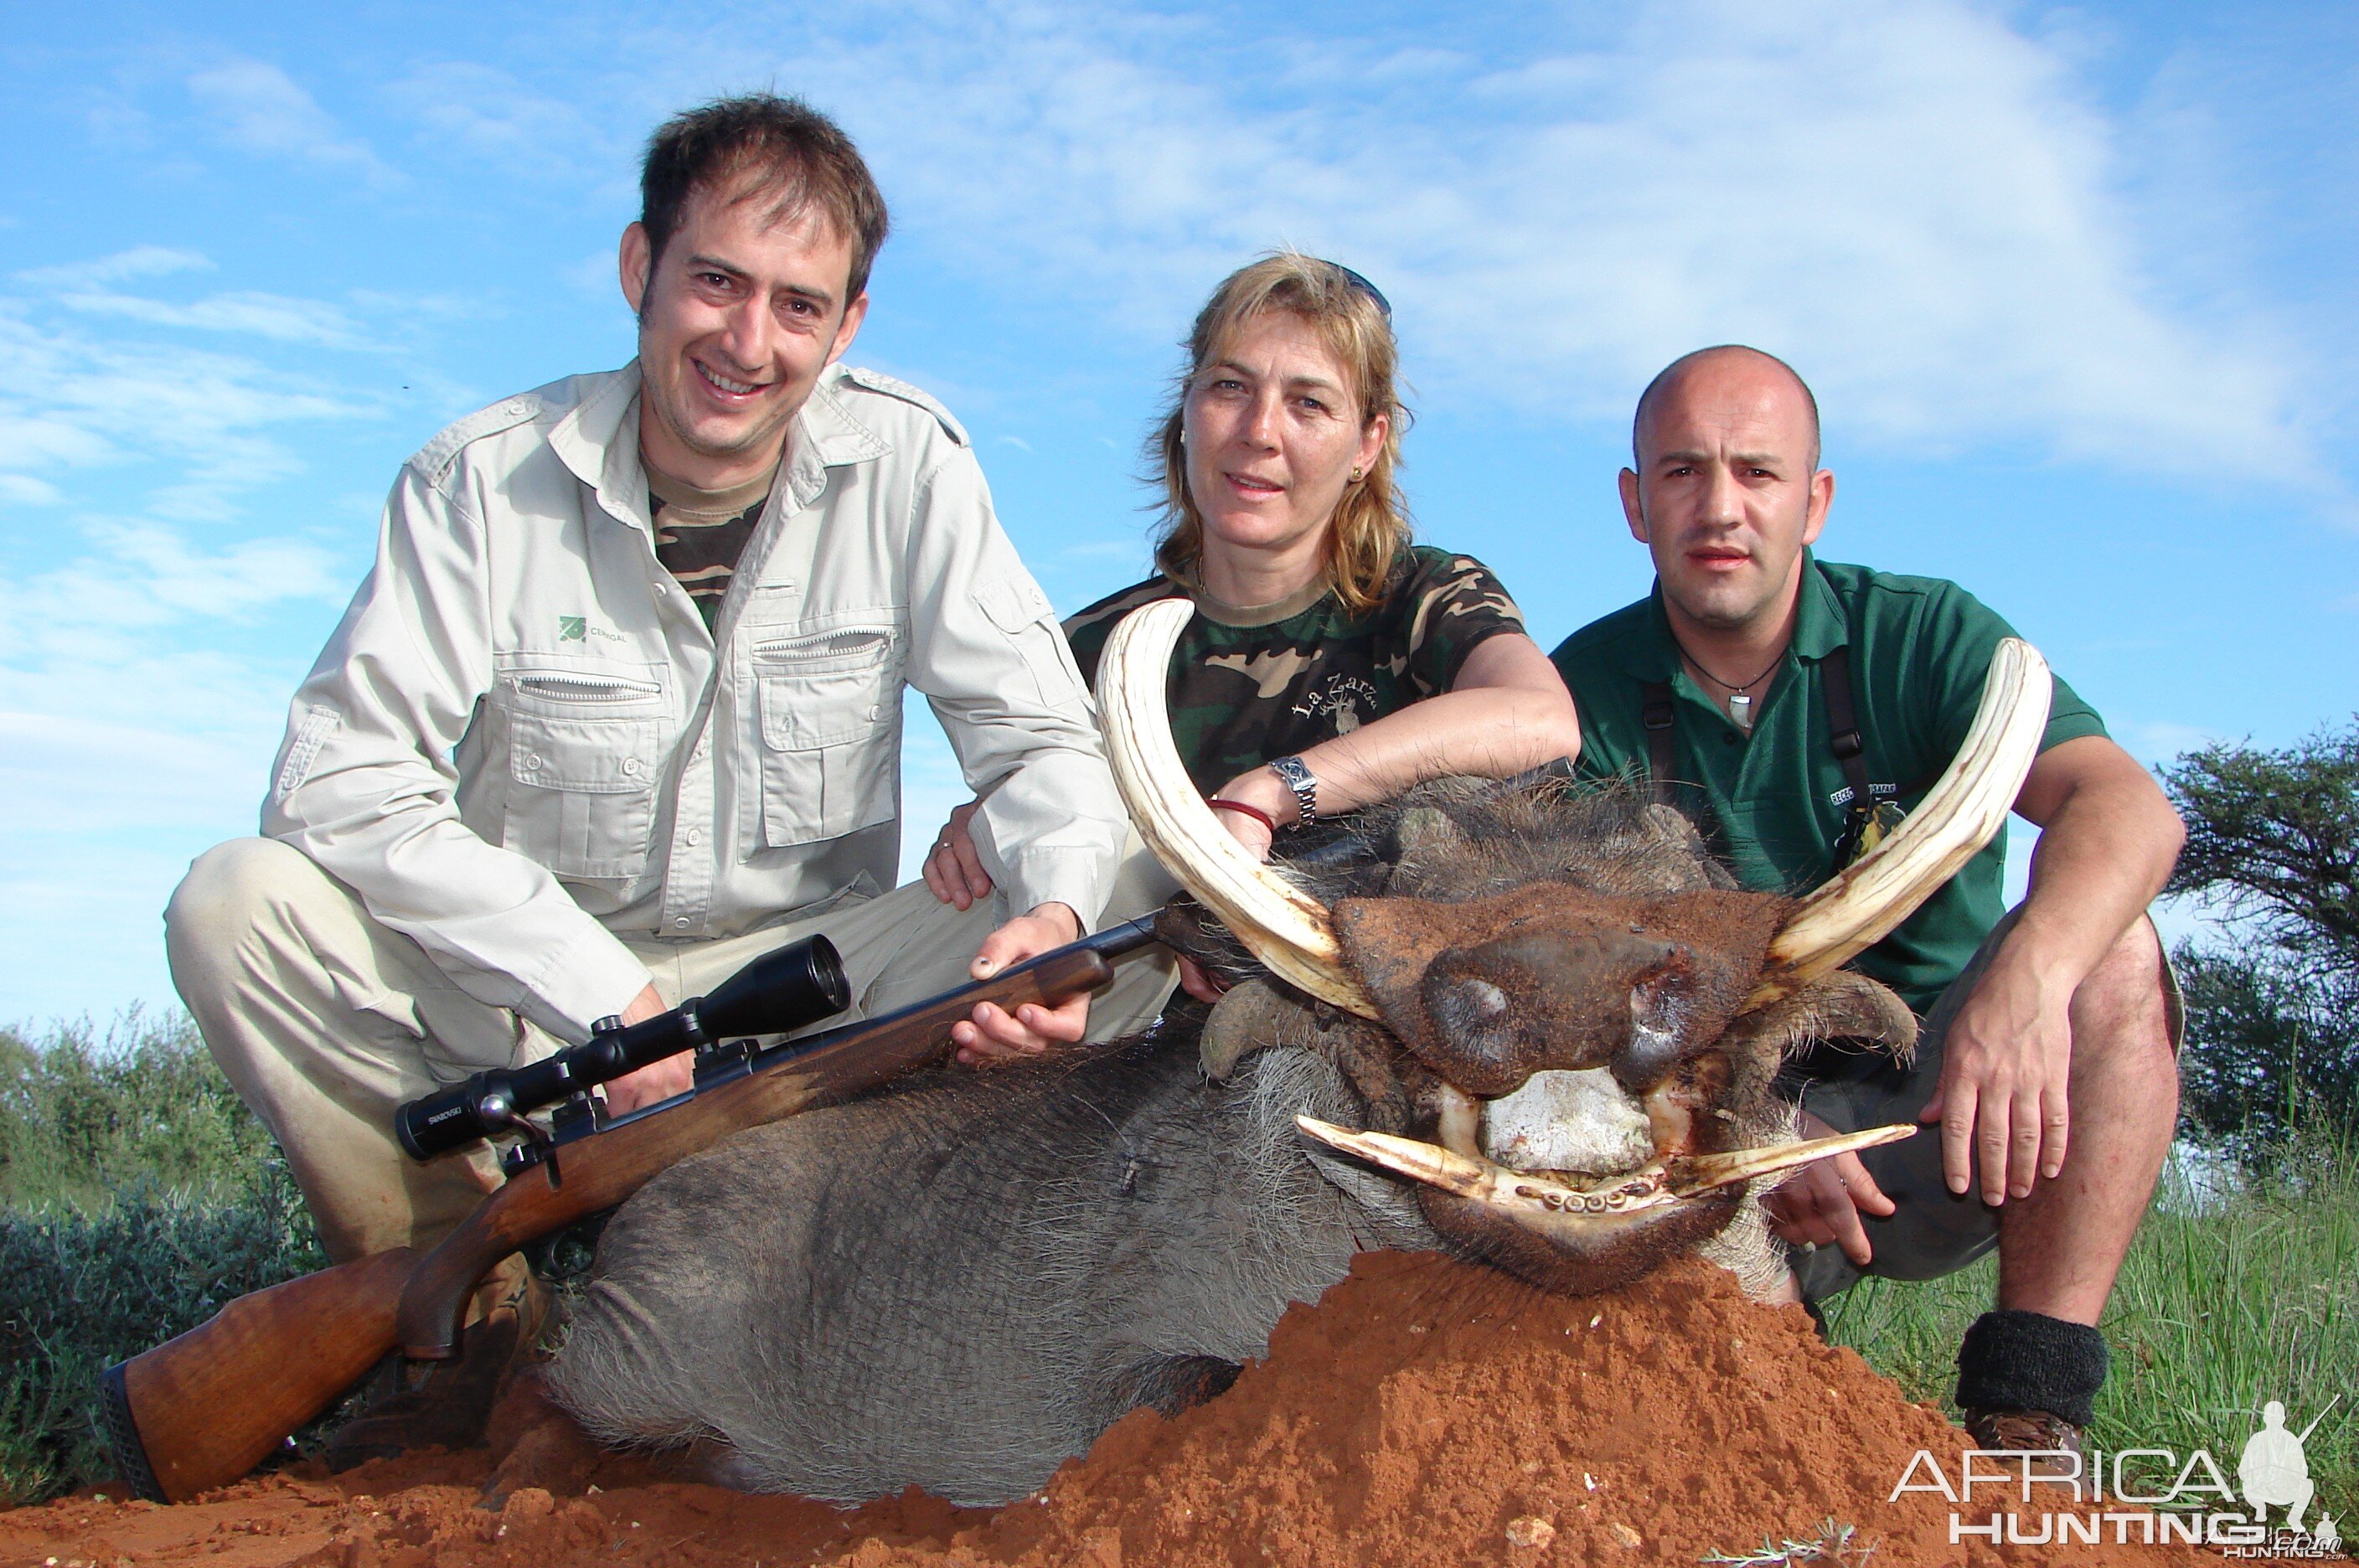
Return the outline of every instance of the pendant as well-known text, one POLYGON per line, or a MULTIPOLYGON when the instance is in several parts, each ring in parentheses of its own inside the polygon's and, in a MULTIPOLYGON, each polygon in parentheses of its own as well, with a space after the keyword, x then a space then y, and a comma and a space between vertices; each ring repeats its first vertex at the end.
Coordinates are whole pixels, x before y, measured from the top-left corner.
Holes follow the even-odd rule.
POLYGON ((1753 722, 1752 707, 1753 700, 1744 692, 1735 692, 1731 695, 1729 703, 1731 717, 1738 728, 1749 735, 1753 722))

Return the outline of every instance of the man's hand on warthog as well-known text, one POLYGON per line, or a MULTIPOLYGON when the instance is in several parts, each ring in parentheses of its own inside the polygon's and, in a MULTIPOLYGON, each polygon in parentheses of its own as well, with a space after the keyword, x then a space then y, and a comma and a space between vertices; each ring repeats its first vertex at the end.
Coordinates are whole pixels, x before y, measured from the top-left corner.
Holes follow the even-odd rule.
MULTIPOLYGON (((671 1097, 693 1086, 694 1052, 683 1051, 605 1083, 603 1088, 608 1113, 618 1116, 671 1097)), ((652 982, 635 997, 620 1017, 626 1027, 665 1012, 665 1005, 652 982)))
MULTIPOLYGON (((1078 1042, 1087 1029, 1090 996, 1083 991, 1051 1009, 1027 1002, 1011 1013, 993 1003, 978 1004, 970 1018, 952 1025, 951 1037, 959 1062, 971 1066, 1040 1054, 1052 1045, 1078 1042)), ((975 980, 987 979, 1014 965, 1078 940, 1082 934, 1078 916, 1068 905, 1046 903, 996 929, 984 941, 969 971, 975 980)))
MULTIPOLYGON (((1872 1261, 1872 1248, 1858 1214, 1863 1210, 1882 1219, 1896 1212, 1896 1205, 1880 1190, 1855 1153, 1845 1153, 1805 1166, 1799 1174, 1761 1201, 1777 1236, 1792 1244, 1838 1245, 1854 1265, 1864 1269, 1872 1261)), ((1806 1140, 1831 1136, 1838 1130, 1806 1111, 1799 1117, 1800 1135, 1806 1140)))
POLYGON ((2060 1174, 2066 1158, 2069 1129, 2068 1082, 2071 1059, 2071 985, 2049 985, 2024 962, 2011 963, 2005 947, 1945 1031, 1940 1085, 1917 1120, 1940 1123, 1945 1178, 1952 1193, 1968 1192, 1979 1152, 1981 1201, 1994 1207, 2030 1195, 2035 1177, 2052 1180, 2060 1174))

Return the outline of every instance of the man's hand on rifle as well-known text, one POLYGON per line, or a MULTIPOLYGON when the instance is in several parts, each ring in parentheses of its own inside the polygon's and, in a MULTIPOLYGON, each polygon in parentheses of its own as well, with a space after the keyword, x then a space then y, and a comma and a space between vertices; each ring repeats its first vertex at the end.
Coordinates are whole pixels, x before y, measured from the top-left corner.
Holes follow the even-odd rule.
MULTIPOLYGON (((603 1092, 609 1115, 619 1115, 673 1096, 692 1087, 695 1060, 694 1051, 683 1051, 605 1083, 603 1092)), ((621 1015, 625 1027, 665 1012, 666 1007, 652 982, 638 994, 621 1015)))
MULTIPOLYGON (((951 1037, 961 1063, 973 1065, 1040 1054, 1051 1045, 1079 1041, 1087 1028, 1090 995, 1082 991, 1053 1008, 1025 1003, 1012 1014, 992 1003, 977 1005, 970 1018, 952 1025, 951 1037)), ((969 970, 974 979, 988 979, 1024 961, 1079 940, 1082 933, 1079 918, 1069 906, 1052 901, 1000 926, 985 939, 969 970)))

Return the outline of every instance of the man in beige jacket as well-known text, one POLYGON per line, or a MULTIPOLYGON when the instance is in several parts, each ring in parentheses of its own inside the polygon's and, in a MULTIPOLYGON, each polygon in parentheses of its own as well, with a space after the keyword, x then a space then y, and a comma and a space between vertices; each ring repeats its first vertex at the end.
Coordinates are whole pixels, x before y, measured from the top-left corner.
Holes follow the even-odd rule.
MULTIPOLYGON (((647 152, 643 214, 621 241, 622 288, 639 321, 639 358, 620 372, 576 376, 492 406, 445 430, 404 466, 386 508, 376 564, 298 695, 262 815, 263 838, 224 844, 198 860, 166 913, 173 976, 218 1061, 283 1144, 332 1258, 434 1243, 498 1180, 488 1153, 408 1162, 390 1132, 396 1105, 475 1070, 531 1061, 614 1014, 634 1022, 706 988, 762 952, 821 930, 842 951, 860 1013, 902 1006, 1076 938, 1101 913, 1125 829, 1082 684, 1047 602, 999 528, 966 434, 937 402, 907 384, 840 363, 867 311, 866 276, 887 223, 883 201, 853 146, 832 122, 796 102, 756 96, 715 103, 664 125, 647 152), (903 685, 924 691, 984 804, 976 823, 1007 898, 962 916, 914 885, 896 894, 903 685)), ((1088 998, 1057 1009, 980 1007, 958 1039, 1028 1049, 1082 1036, 1088 998)), ((690 1064, 678 1057, 607 1085, 609 1106, 629 1109, 687 1088, 690 1064)), ((1097 1034, 1140 1021, 1102 1006, 1097 1034)))

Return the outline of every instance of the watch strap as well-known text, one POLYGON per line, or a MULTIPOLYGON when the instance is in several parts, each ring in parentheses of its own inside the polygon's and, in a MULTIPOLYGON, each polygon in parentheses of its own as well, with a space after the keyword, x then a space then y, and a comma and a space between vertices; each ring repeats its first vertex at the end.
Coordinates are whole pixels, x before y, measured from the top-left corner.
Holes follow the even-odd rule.
POLYGON ((1317 779, 1298 756, 1288 756, 1273 759, 1266 765, 1297 799, 1299 811, 1299 826, 1308 827, 1317 821, 1317 779))

